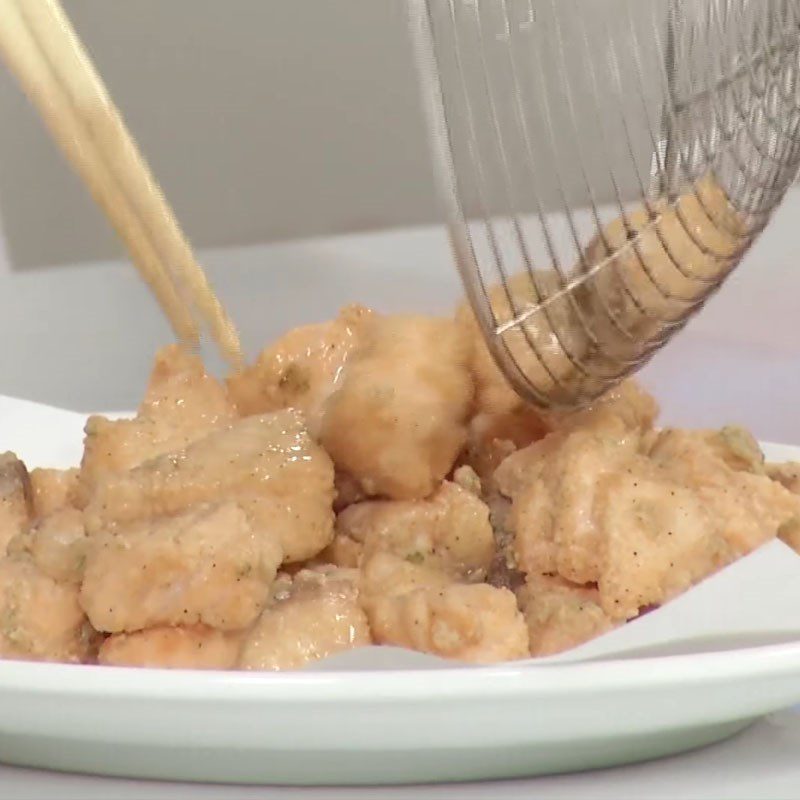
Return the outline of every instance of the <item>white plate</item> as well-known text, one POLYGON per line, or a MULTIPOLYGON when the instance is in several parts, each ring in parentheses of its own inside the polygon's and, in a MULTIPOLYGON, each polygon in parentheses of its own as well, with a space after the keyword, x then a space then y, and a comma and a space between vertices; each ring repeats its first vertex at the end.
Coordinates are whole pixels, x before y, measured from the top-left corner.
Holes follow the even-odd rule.
POLYGON ((800 701, 800 643, 731 653, 550 667, 460 669, 411 672, 256 674, 147 671, 5 662, 0 667, 0 758, 7 763, 122 776, 226 782, 350 784, 470 780, 578 770, 637 761, 682 751, 725 738, 763 715, 800 701))
MULTIPOLYGON (((498 778, 587 769, 638 761, 691 749, 730 736, 763 715, 800 702, 800 642, 793 642, 694 655, 607 660, 576 664, 268 674, 153 671, 0 661, 0 761, 12 764, 131 777, 243 783, 332 784, 398 783, 498 778)), ((79 415, 28 406, 20 417, 18 405, 0 400, 0 443, 15 448, 34 465, 43 459, 74 463, 80 454, 79 415), (45 430, 47 447, 31 444, 40 434, 45 430), (33 432, 31 414, 43 416, 33 432)), ((800 449, 769 447, 772 458, 800 458, 800 449)))

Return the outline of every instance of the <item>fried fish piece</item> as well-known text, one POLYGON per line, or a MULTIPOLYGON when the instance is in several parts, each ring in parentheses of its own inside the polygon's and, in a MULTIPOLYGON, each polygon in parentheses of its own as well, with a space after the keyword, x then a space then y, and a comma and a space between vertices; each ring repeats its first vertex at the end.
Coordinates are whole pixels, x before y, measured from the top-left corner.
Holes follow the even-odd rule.
POLYGON ((584 425, 559 431, 511 457, 498 469, 498 484, 513 501, 509 519, 519 566, 528 575, 556 575, 576 584, 597 583, 601 610, 613 620, 634 618, 642 608, 663 603, 723 566, 775 536, 783 524, 800 515, 800 498, 757 471, 758 461, 744 457, 738 444, 732 450, 725 437, 705 431, 665 431, 648 437, 628 427, 620 417, 612 415, 584 420, 584 425))
POLYGON ((553 655, 580 645, 612 629, 616 625, 601 607, 599 591, 596 586, 573 584, 559 577, 531 574, 517 595, 529 630, 531 656, 544 656, 553 655))
POLYGON ((353 305, 344 308, 336 319, 327 322, 299 327, 288 332, 262 352, 254 365, 227 379, 228 390, 242 415, 254 415, 292 407, 303 412, 313 435, 317 434, 327 399, 341 383, 347 362, 358 345, 362 326, 372 313, 363 306, 353 305))
POLYGON ((339 468, 354 477, 367 495, 403 500, 419 499, 430 495, 452 467, 466 439, 466 425, 472 397, 472 383, 468 368, 470 346, 459 327, 452 321, 419 316, 376 316, 366 321, 362 329, 361 345, 348 364, 341 386, 329 399, 322 423, 320 440, 339 468))
POLYGON ((33 508, 33 516, 40 519, 67 508, 74 506, 76 494, 78 486, 79 472, 77 468, 67 469, 55 469, 37 468, 30 471, 30 478, 33 508))
POLYGON ((720 449, 719 439, 705 431, 692 431, 669 429, 660 433, 651 451, 651 458, 675 479, 696 492, 700 500, 713 516, 714 520, 736 557, 746 554, 775 536, 780 526, 794 516, 800 516, 800 498, 762 472, 753 472, 739 461, 732 467, 730 453, 720 449))
POLYGON ((39 570, 27 554, 16 554, 0 559, 0 658, 42 661, 81 663, 87 659, 93 647, 93 633, 79 604, 77 585, 57 582, 39 570))
POLYGON ((66 507, 36 521, 23 533, 13 539, 8 546, 9 554, 28 553, 38 568, 46 575, 59 582, 70 583, 81 583, 88 542, 82 513, 77 509, 66 507))
POLYGON ((362 599, 376 643, 394 645, 457 660, 483 664, 527 657, 529 650, 527 627, 512 592, 482 583, 470 584, 456 583, 444 573, 388 553, 377 553, 364 564, 361 587, 362 599))
POLYGON ((236 667, 243 633, 222 631, 206 626, 155 627, 131 633, 120 633, 107 637, 99 649, 98 663, 102 665, 149 668, 211 670, 230 670, 236 667))
POLYGON ((119 528, 112 533, 98 533, 91 537, 86 554, 86 565, 80 592, 81 604, 95 629, 106 632, 131 632, 158 626, 190 626, 200 624, 227 631, 244 629, 254 622, 265 606, 282 556, 279 540, 254 531, 244 510, 232 501, 217 505, 197 507, 176 516, 136 522, 119 528))
POLYGON ((371 644, 372 640, 366 616, 358 602, 357 571, 324 567, 317 570, 302 570, 291 579, 283 582, 273 601, 264 611, 245 639, 239 664, 241 669, 269 671, 301 668, 308 663, 357 647, 371 644))
POLYGON ((604 477, 625 466, 638 449, 641 436, 613 416, 605 424, 557 432, 508 458, 497 470, 496 477, 501 491, 513 501, 508 523, 514 532, 517 563, 524 573, 558 574, 577 584, 597 582, 605 560, 604 541, 605 533, 598 523, 594 510, 598 494, 602 490, 604 477))
POLYGON ((766 465, 766 472, 772 480, 776 481, 795 494, 800 494, 800 462, 786 462, 784 463, 774 463, 766 465))
POLYGON ((663 604, 733 560, 733 552, 711 511, 696 491, 676 481, 639 456, 628 469, 621 469, 608 476, 599 495, 595 513, 596 524, 604 533, 604 557, 598 580, 600 606, 613 621, 637 617, 643 607, 663 604))
POLYGON ((237 413, 224 388, 217 380, 207 374, 199 357, 191 355, 177 344, 163 349, 157 354, 147 391, 136 416, 132 419, 110 420, 100 416, 91 416, 87 422, 84 452, 75 499, 81 508, 85 505, 95 486, 106 474, 126 471, 159 455, 182 449, 212 431, 228 426, 236 419, 237 413))
POLYGON ((23 462, 12 453, 0 454, 0 557, 6 554, 9 542, 16 536, 24 532, 31 521, 33 514, 33 499, 29 474, 23 462))
POLYGON ((364 558, 381 551, 390 552, 421 563, 426 563, 463 578, 485 577, 494 556, 494 539, 487 506, 478 496, 454 483, 445 481, 430 499, 415 501, 370 501, 353 505, 338 515, 336 526, 337 536, 348 538, 362 545, 364 558))
POLYGON ((87 529, 90 533, 113 529, 116 525, 182 512, 199 503, 235 500, 250 514, 255 529, 279 537, 286 561, 300 561, 314 556, 331 542, 333 534, 333 516, 334 471, 329 456, 309 437, 300 412, 285 410, 269 414, 245 418, 212 433, 183 450, 158 456, 125 473, 106 473, 99 479, 86 510, 87 529))

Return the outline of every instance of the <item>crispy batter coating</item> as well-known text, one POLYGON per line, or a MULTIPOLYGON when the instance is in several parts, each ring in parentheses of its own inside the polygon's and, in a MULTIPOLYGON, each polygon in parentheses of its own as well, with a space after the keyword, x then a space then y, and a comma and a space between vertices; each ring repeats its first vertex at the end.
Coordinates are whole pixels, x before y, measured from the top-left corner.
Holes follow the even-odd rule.
POLYGON ((118 528, 114 533, 98 533, 90 538, 79 599, 95 629, 107 632, 129 632, 162 625, 205 625, 227 631, 240 630, 253 623, 265 606, 282 554, 279 539, 254 531, 244 510, 234 502, 195 508, 177 516, 137 522, 118 528))
POLYGON ((265 610, 244 641, 240 663, 241 669, 266 671, 300 668, 309 663, 346 650, 372 643, 369 626, 364 612, 358 603, 357 572, 328 567, 317 570, 304 570, 282 583, 271 605, 265 610))
POLYGON ((558 577, 531 574, 517 594, 528 626, 531 656, 544 656, 553 655, 580 645, 612 629, 615 623, 601 609, 599 593, 596 587, 573 584, 558 577))
POLYGON ((314 556, 330 543, 333 533, 333 468, 329 456, 309 437, 300 412, 286 411, 245 418, 226 428, 214 432, 183 450, 159 456, 125 473, 108 473, 99 479, 86 510, 87 529, 91 532, 108 530, 119 524, 181 512, 198 503, 234 500, 247 510, 256 529, 280 538, 286 561, 298 561, 314 556))
POLYGON ((566 418, 561 427, 540 441, 508 457, 494 475, 498 487, 513 503, 507 522, 513 533, 518 566, 529 576, 554 575, 578 585, 597 583, 599 608, 613 621, 636 617, 641 608, 664 603, 693 584, 776 535, 780 529, 788 537, 786 523, 800 516, 800 499, 764 474, 762 454, 751 437, 734 428, 694 432, 670 430, 659 433, 647 429, 651 419, 646 403, 601 402, 594 409, 566 418))
POLYGON ((78 663, 86 661, 92 652, 93 640, 92 632, 78 601, 78 588, 75 584, 60 583, 41 572, 30 557, 24 554, 17 554, 0 559, 0 658, 78 663))
POLYGON ((629 469, 618 470, 608 478, 595 510, 596 525, 602 532, 605 552, 598 579, 601 607, 611 619, 629 619, 637 616, 642 608, 664 603, 732 560, 731 548, 715 524, 715 520, 696 491, 670 479, 644 459, 635 459, 629 469))
POLYGON ((88 545, 82 513, 76 509, 67 507, 57 511, 37 521, 22 534, 14 538, 9 544, 9 554, 27 553, 31 556, 38 569, 55 581, 69 583, 81 583, 88 545))
MULTIPOLYGON (((735 425, 712 431, 659 430, 655 400, 630 380, 578 411, 536 410, 518 397, 492 360, 471 311, 462 307, 453 319, 379 315, 353 305, 331 322, 294 329, 264 351, 253 366, 222 384, 206 374, 200 360, 175 346, 160 351, 138 416, 130 420, 89 419, 80 470, 27 469, 13 454, 0 455, 0 657, 178 669, 296 670, 339 652, 369 644, 394 645, 475 664, 550 655, 579 645, 665 602, 777 535, 800 553, 800 466, 767 464, 755 438, 735 425)), ((709 178, 673 206, 657 203, 615 222, 590 246, 585 267, 608 257, 608 247, 625 246, 596 278, 605 302, 628 328, 647 335, 655 319, 629 298, 632 288, 665 319, 678 315, 676 296, 697 288, 670 261, 676 252, 706 278, 727 268, 736 258, 742 227, 718 186, 709 178), (655 294, 639 263, 644 256, 672 297, 655 294)), ((600 357, 582 325, 587 316, 602 329, 603 310, 580 290, 574 300, 559 295, 507 336, 506 344, 543 393, 586 380, 576 362, 600 357)), ((528 275, 490 292, 495 313, 502 322, 539 302, 528 275)), ((540 276, 548 292, 560 290, 554 273, 540 276)))
POLYGON ((221 384, 206 373, 199 357, 190 355, 176 344, 158 352, 146 394, 135 418, 112 421, 100 416, 93 416, 87 421, 85 447, 75 499, 81 507, 85 505, 96 484, 106 475, 127 470, 159 455, 181 449, 212 431, 228 425, 236 418, 236 410, 221 384))
POLYGON ((800 498, 764 474, 730 466, 730 457, 721 452, 718 440, 702 431, 667 430, 661 433, 651 451, 651 458, 677 480, 694 490, 703 504, 713 516, 716 526, 736 557, 746 554, 774 536, 781 525, 795 516, 800 516, 800 498))
POLYGON ((557 432, 513 455, 502 464, 495 475, 502 492, 513 500, 509 523, 514 532, 518 565, 525 573, 558 574, 578 584, 598 581, 604 561, 604 531, 598 526, 594 511, 596 500, 608 475, 626 466, 637 450, 640 438, 637 432, 629 430, 618 418, 610 418, 607 424, 557 432))
POLYGON ((74 505, 78 484, 79 472, 77 468, 63 470, 59 469, 53 469, 37 468, 30 471, 30 478, 33 508, 33 516, 40 519, 74 505))
POLYGON ((800 462, 787 462, 783 463, 768 464, 765 468, 769 477, 778 482, 790 491, 796 494, 800 494, 800 462))
POLYGON ((318 555, 319 563, 325 563, 344 568, 358 568, 362 560, 364 547, 362 543, 352 538, 347 534, 335 533, 334 538, 330 545, 318 555))
POLYGON ((132 633, 115 634, 106 638, 99 650, 98 661, 100 665, 151 668, 214 670, 227 670, 236 668, 243 635, 239 632, 227 632, 204 626, 198 625, 189 627, 156 627, 132 633))
POLYGON ((546 416, 548 424, 555 429, 572 429, 582 427, 595 427, 608 424, 612 418, 621 421, 624 426, 633 431, 646 432, 651 429, 659 413, 657 401, 633 379, 628 379, 602 395, 584 409, 568 412, 551 411, 546 416))
POLYGON ((749 432, 739 426, 730 425, 724 427, 717 431, 699 432, 704 438, 707 445, 730 469, 762 475, 766 474, 765 461, 764 455, 755 437, 749 432))
POLYGON ((393 554, 378 553, 364 564, 362 579, 362 597, 374 639, 377 643, 395 645, 458 660, 475 663, 490 663, 527 657, 529 649, 527 626, 512 592, 482 583, 474 584, 454 583, 447 575, 431 568, 411 563, 393 554))
POLYGON ((464 465, 471 467, 488 488, 492 488, 494 471, 509 455, 539 440, 552 430, 552 426, 538 410, 526 407, 517 410, 504 413, 493 414, 482 412, 475 415, 470 422, 468 430, 468 440, 461 459, 464 465))
POLYGON ((551 434, 527 447, 512 451, 495 471, 492 480, 493 486, 509 497, 516 494, 520 488, 529 484, 531 477, 573 431, 583 438, 606 440, 619 439, 626 453, 645 447, 652 431, 652 426, 658 414, 658 407, 654 399, 634 381, 630 380, 622 383, 583 410, 566 414, 550 412, 547 417, 552 430, 551 434))
POLYGON ((254 415, 293 407, 303 412, 312 433, 317 433, 327 399, 341 382, 347 361, 358 345, 360 328, 372 312, 363 306, 354 305, 344 308, 335 320, 293 329, 263 351, 253 366, 229 378, 227 382, 229 392, 242 415, 254 415))
POLYGON ((381 495, 393 499, 418 499, 430 495, 452 467, 466 439, 466 425, 472 394, 472 384, 468 370, 470 346, 461 329, 452 321, 416 316, 377 316, 366 321, 362 329, 362 344, 348 365, 340 388, 330 397, 322 423, 321 441, 339 468, 353 476, 369 496, 381 495))
POLYGON ((338 515, 336 527, 340 548, 347 539, 363 545, 363 556, 369 558, 375 552, 390 552, 419 563, 425 563, 465 579, 485 577, 494 555, 494 540, 489 518, 489 509, 479 497, 454 483, 445 481, 430 499, 418 501, 370 501, 350 506, 338 515))

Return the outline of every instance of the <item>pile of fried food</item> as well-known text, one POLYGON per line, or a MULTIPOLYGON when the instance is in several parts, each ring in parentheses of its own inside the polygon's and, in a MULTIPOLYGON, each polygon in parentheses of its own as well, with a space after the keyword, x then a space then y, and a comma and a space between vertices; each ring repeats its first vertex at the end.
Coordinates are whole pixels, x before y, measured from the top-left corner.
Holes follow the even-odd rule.
POLYGON ((800 543, 800 472, 796 465, 767 465, 754 439, 739 428, 695 432, 654 428, 657 405, 630 381, 582 412, 545 414, 521 402, 493 364, 470 313, 462 308, 454 318, 385 315, 350 306, 334 321, 294 329, 263 352, 254 365, 223 383, 206 374, 201 361, 173 345, 158 354, 144 401, 133 419, 89 418, 81 466, 71 470, 27 469, 12 453, 0 457, 0 656, 4 658, 150 667, 265 670, 295 669, 347 649, 369 644, 390 644, 467 662, 486 663, 557 653, 606 632, 663 603, 778 534, 792 545, 800 543))

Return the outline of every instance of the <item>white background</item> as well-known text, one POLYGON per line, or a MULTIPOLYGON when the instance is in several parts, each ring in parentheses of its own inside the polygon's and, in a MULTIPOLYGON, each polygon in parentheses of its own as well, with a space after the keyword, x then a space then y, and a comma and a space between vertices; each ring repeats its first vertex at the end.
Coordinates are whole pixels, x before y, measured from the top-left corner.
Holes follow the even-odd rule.
MULTIPOLYGON (((403 0, 187 0, 116 2, 105 0, 62 0, 190 238, 199 247, 221 247, 432 222, 438 219, 403 0)), ((0 226, 5 229, 14 266, 18 269, 116 257, 121 251, 110 230, 50 142, 40 122, 7 73, 0 68, 0 226)), ((592 21, 612 19, 634 4, 627 0, 564 0, 581 6, 592 21)), ((577 116, 590 162, 599 160, 593 112, 582 103, 577 116)), ((547 205, 558 199, 553 175, 539 173, 536 185, 547 205)), ((567 123, 563 92, 556 93, 555 128, 563 132, 567 123)), ((602 36, 591 46, 594 60, 605 64, 608 57, 602 36)), ((572 54, 568 68, 577 76, 585 69, 582 60, 572 54)), ((540 139, 546 123, 536 116, 532 123, 534 137, 540 139)), ((568 51, 579 44, 576 31, 565 30, 568 51)), ((657 15, 665 0, 647 0, 650 13, 657 15)), ((638 99, 625 92, 624 101, 637 109, 638 99)), ((639 144, 647 138, 639 129, 633 133, 639 144)))

